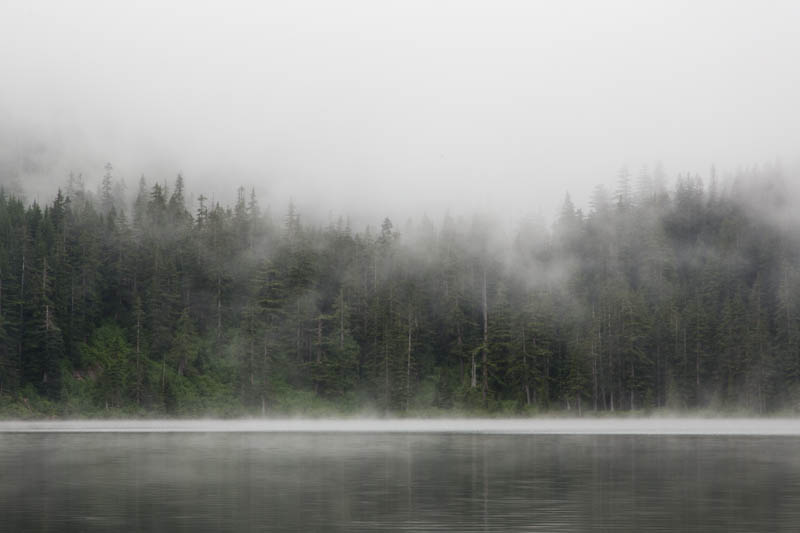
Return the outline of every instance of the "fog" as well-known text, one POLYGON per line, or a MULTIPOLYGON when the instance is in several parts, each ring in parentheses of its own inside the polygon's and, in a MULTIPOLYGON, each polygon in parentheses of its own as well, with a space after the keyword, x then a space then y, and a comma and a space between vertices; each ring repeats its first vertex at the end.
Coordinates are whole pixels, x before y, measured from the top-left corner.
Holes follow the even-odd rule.
POLYGON ((53 434, 0 434, 0 461, 5 481, 0 487, 0 512, 7 530, 24 531, 43 529, 93 531, 187 530, 205 532, 255 530, 310 531, 446 531, 481 532, 540 531, 792 531, 800 518, 797 504, 799 467, 795 437, 712 436, 568 435, 367 434, 203 433, 61 433, 53 434))
POLYGON ((471 419, 379 419, 371 418, 305 419, 301 418, 281 419, 191 420, 138 420, 18 421, 0 422, 0 433, 176 433, 214 433, 218 432, 261 433, 392 433, 521 435, 551 434, 570 435, 800 435, 800 422, 795 418, 756 419, 752 418, 694 418, 657 416, 653 417, 613 418, 597 418, 471 419))
POLYGON ((578 205, 586 205, 593 184, 613 182, 621 166, 633 172, 662 160, 670 177, 679 172, 706 175, 712 163, 723 175, 747 166, 776 162, 797 167, 800 138, 800 108, 797 104, 800 5, 795 2, 537 2, 244 2, 38 2, 10 0, 0 8, 0 184, 22 184, 29 195, 47 200, 70 172, 83 173, 90 188, 98 184, 107 160, 132 190, 141 174, 163 183, 182 171, 192 191, 230 202, 238 184, 255 188, 263 204, 282 212, 291 197, 305 214, 323 218, 340 212, 370 220, 484 211, 511 222, 535 212, 551 218, 568 190, 578 205))

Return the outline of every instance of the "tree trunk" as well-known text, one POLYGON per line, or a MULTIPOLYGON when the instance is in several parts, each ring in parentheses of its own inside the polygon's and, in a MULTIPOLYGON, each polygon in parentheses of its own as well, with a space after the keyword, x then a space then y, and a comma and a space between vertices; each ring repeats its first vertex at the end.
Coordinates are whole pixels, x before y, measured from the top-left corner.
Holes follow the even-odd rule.
POLYGON ((140 346, 141 312, 137 310, 136 337, 136 402, 138 406, 140 403, 141 371, 140 373, 140 346))
POLYGON ((464 366, 463 347, 463 343, 461 331, 461 326, 458 321, 456 325, 457 333, 457 342, 459 358, 460 366, 460 374, 461 382, 463 383, 465 375, 464 374, 464 366))
POLYGON ((316 356, 317 363, 320 363, 322 359, 322 319, 320 314, 317 320, 317 358, 316 356))
POLYGON ((482 362, 483 370, 482 393, 482 399, 484 403, 484 407, 488 405, 487 395, 488 387, 488 312, 487 299, 486 276, 486 271, 484 267, 482 289, 483 311, 483 351, 482 362))
POLYGON ((524 380, 524 389, 526 397, 526 405, 531 406, 531 399, 529 381, 528 358, 526 348, 526 344, 525 327, 523 323, 522 328, 522 338, 523 360, 523 366, 525 375, 524 380))
POLYGON ((388 347, 388 343, 384 339, 384 365, 385 385, 385 389, 384 393, 385 397, 385 406, 388 410, 389 404, 389 370, 388 347))
POLYGON ((474 350, 471 354, 471 388, 477 387, 477 371, 476 364, 475 353, 474 350))
POLYGON ((221 279, 219 273, 217 276, 217 319, 216 338, 220 340, 221 334, 221 279))
POLYGON ((410 391, 411 369, 412 341, 412 314, 413 313, 409 312, 408 320, 407 351, 407 360, 406 401, 406 412, 409 406, 410 391))
MULTIPOLYGON (((20 295, 19 302, 20 308, 20 330, 24 330, 24 310, 25 292, 24 294, 25 286, 25 256, 24 243, 23 245, 22 264, 20 286, 20 295)), ((20 332, 20 340, 22 337, 22 332, 20 332)), ((20 358, 21 356, 21 345, 20 347, 20 358)))
POLYGON ((698 327, 696 346, 695 374, 696 396, 695 403, 699 408, 700 402, 700 378, 699 374, 700 368, 700 342, 699 338, 700 332, 698 327))
POLYGON ((343 293, 343 289, 340 289, 340 325, 339 340, 339 344, 340 350, 343 350, 344 336, 344 306, 343 293))
POLYGON ((81 299, 81 326, 83 330, 84 336, 83 340, 88 343, 88 331, 90 329, 85 326, 87 321, 86 317, 87 301, 87 288, 86 271, 85 266, 82 272, 81 299))
POLYGON ((593 390, 592 394, 593 404, 593 410, 597 412, 598 406, 598 387, 597 364, 597 353, 594 342, 592 342, 592 372, 593 390))
POLYGON ((660 341, 657 341, 656 347, 655 370, 655 393, 656 407, 661 407, 662 404, 661 399, 661 383, 660 346, 660 341))

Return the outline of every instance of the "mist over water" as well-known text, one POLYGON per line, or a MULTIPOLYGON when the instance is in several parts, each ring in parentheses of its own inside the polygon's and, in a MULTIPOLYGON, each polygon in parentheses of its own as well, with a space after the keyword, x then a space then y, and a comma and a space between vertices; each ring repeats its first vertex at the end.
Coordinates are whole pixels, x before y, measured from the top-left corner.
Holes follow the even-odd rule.
MULTIPOLYGON (((0 433, 0 513, 8 530, 157 531, 239 531, 243 530, 346 531, 435 531, 569 531, 595 529, 621 531, 768 531, 791 530, 800 518, 800 469, 794 437, 723 436, 571 435, 509 435, 478 433, 318 432, 146 432, 103 434, 70 431, 65 433, 0 433)), ((324 423, 310 422, 303 430, 326 427, 324 423)), ((363 430, 375 430, 375 424, 358 422, 363 430)))
POLYGON ((0 433, 215 433, 314 434, 319 433, 414 434, 539 435, 550 434, 571 435, 745 435, 758 436, 773 435, 800 436, 800 418, 726 418, 654 417, 650 418, 603 418, 589 419, 567 418, 498 419, 474 418, 450 419, 356 419, 352 418, 318 419, 289 418, 285 419, 187 420, 146 420, 7 421, 0 422, 0 433))

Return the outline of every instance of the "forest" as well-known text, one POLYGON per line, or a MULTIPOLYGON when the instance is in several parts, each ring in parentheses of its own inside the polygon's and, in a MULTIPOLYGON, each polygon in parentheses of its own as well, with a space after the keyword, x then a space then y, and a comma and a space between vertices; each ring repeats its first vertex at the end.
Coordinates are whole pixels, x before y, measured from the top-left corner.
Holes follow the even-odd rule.
POLYGON ((744 171, 719 181, 713 169, 705 179, 687 174, 668 181, 660 166, 631 175, 622 169, 613 187, 596 187, 587 208, 576 208, 568 195, 552 223, 533 215, 509 230, 487 215, 409 221, 401 228, 387 218, 373 227, 352 229, 346 217, 320 224, 306 223, 292 203, 275 216, 258 205, 256 191, 239 188, 234 205, 223 206, 201 194, 191 201, 182 175, 168 182, 141 180, 128 199, 108 164, 98 190, 88 191, 81 176, 72 175, 49 203, 29 202, 17 191, 0 191, 0 415, 6 417, 59 416, 255 416, 281 414, 573 413, 706 409, 763 414, 800 409, 800 234, 783 174, 776 166, 744 171))

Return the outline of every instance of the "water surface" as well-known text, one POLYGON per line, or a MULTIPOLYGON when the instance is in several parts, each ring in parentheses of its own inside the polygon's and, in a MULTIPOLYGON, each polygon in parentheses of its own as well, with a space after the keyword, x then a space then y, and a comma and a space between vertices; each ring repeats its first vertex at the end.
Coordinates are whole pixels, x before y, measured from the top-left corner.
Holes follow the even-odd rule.
POLYGON ((318 430, 300 431, 286 421, 250 421, 226 426, 208 421, 178 424, 180 431, 167 431, 174 423, 106 424, 0 424, 0 529, 11 531, 93 531, 122 530, 201 531, 455 530, 462 531, 675 531, 796 531, 800 516, 800 440, 794 434, 795 421, 774 421, 759 434, 721 430, 730 424, 705 421, 714 434, 690 433, 697 426, 682 420, 658 434, 649 427, 606 426, 606 435, 581 432, 594 426, 552 420, 546 426, 522 426, 466 421, 460 426, 444 424, 438 432, 431 421, 390 421, 394 430, 375 432, 376 425, 337 425, 336 421, 301 422, 318 430), (563 424, 559 434, 550 423, 563 424), (469 422, 475 423, 476 431, 466 430, 469 422))

